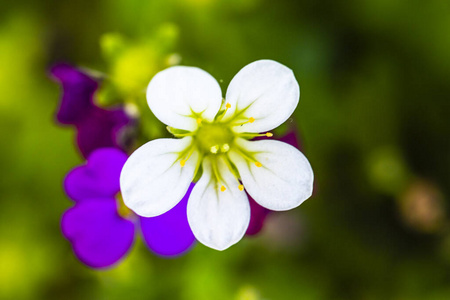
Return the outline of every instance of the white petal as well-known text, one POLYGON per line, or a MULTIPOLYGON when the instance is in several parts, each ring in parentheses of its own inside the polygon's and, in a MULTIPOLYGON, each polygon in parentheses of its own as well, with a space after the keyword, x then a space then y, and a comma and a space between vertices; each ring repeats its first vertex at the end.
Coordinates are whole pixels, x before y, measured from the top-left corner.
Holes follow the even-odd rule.
POLYGON ((148 142, 136 150, 127 160, 122 170, 120 178, 120 185, 124 203, 138 215, 146 217, 151 217, 160 215, 168 211, 176 205, 184 196, 194 176, 195 171, 199 158, 197 151, 194 152, 182 168, 179 162, 179 154, 189 146, 192 141, 192 137, 186 137, 182 139, 159 139, 148 142))
POLYGON ((238 170, 245 189, 254 199, 258 203, 262 206, 272 210, 280 211, 295 208, 311 196, 313 188, 313 171, 307 159, 301 152, 291 145, 278 141, 271 140, 253 141, 248 141, 240 138, 235 141, 240 147, 249 153, 253 153, 255 159, 263 165, 259 167, 244 158, 235 150, 230 150, 229 156, 231 160, 236 166, 238 170))
POLYGON ((181 66, 175 66, 164 70, 155 75, 149 84, 147 90, 147 99, 149 107, 156 117, 165 124, 178 129, 193 131, 197 128, 197 113, 203 119, 207 121, 213 121, 215 116, 221 107, 222 97, 221 89, 217 81, 208 73, 198 68, 181 66))
POLYGON ((226 102, 232 106, 223 118, 223 122, 228 121, 237 113, 242 112, 237 121, 244 122, 251 117, 255 119, 254 123, 249 123, 233 128, 237 132, 261 132, 273 129, 281 124, 289 118, 295 109, 298 103, 300 95, 300 89, 298 84, 291 69, 277 62, 270 60, 259 60, 248 65, 241 69, 232 80, 228 88, 226 95, 226 102))
POLYGON ((194 188, 189 199, 187 209, 188 220, 195 237, 202 243, 209 247, 219 250, 223 250, 238 242, 244 235, 249 224, 250 218, 250 207, 246 193, 238 188, 239 184, 226 165, 222 158, 218 160, 218 170, 223 179, 222 185, 226 186, 226 191, 219 191, 220 186, 212 174, 212 162, 209 158, 205 158, 203 164, 203 172, 202 176, 194 188))

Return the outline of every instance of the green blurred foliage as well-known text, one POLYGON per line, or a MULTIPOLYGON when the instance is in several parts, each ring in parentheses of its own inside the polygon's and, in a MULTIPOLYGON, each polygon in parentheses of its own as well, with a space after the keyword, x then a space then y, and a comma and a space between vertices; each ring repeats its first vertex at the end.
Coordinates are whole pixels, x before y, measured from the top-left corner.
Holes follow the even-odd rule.
POLYGON ((450 3, 446 1, 366 0, 353 1, 185 0, 156 0, 54 1, 27 0, 4 3, 0 16, 0 122, 1 143, 0 254, 0 299, 237 299, 241 300, 266 299, 347 299, 439 300, 450 299, 450 236, 447 204, 450 185, 450 123, 450 83, 450 3), (73 144, 73 129, 57 127, 53 115, 58 105, 59 89, 47 76, 48 66, 59 61, 67 61, 99 72, 105 78, 98 98, 102 105, 110 105, 122 101, 136 106, 141 114, 142 137, 149 139, 167 134, 145 106, 144 85, 159 70, 179 60, 181 64, 202 67, 219 80, 224 92, 234 74, 249 62, 264 58, 274 59, 293 69, 302 89, 300 104, 289 123, 299 127, 304 152, 315 170, 316 194, 292 213, 277 213, 269 216, 266 227, 258 237, 245 239, 222 253, 199 245, 183 257, 169 260, 156 257, 139 241, 127 257, 113 269, 99 271, 91 270, 77 261, 59 229, 60 216, 71 204, 62 191, 62 181, 66 172, 82 161, 73 144), (445 221, 432 231, 410 222, 411 216, 424 219, 430 209, 437 209, 445 221), (421 179, 429 182, 417 197, 413 192, 421 179), (286 227, 283 222, 293 216, 297 221, 286 227), (405 200, 413 209, 404 211, 405 200))

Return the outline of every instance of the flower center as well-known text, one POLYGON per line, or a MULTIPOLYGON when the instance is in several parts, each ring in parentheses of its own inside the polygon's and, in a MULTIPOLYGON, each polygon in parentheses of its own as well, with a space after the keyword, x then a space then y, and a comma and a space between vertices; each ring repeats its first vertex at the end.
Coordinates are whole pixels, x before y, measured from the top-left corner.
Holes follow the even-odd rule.
POLYGON ((197 142, 200 149, 205 153, 219 154, 228 152, 231 144, 234 138, 234 133, 230 130, 228 126, 220 123, 202 123, 194 137, 197 142))
MULTIPOLYGON (((176 137, 180 137, 192 136, 195 142, 185 149, 180 155, 178 159, 181 167, 185 166, 186 162, 197 148, 204 155, 208 155, 212 154, 211 159, 211 166, 217 185, 218 190, 222 192, 228 190, 218 169, 218 154, 224 154, 230 150, 230 146, 234 141, 235 137, 250 139, 261 136, 272 137, 273 133, 267 132, 262 134, 258 133, 235 133, 229 128, 254 122, 256 118, 250 117, 244 122, 237 123, 233 122, 221 123, 220 121, 227 112, 231 105, 227 103, 224 110, 219 111, 213 123, 204 122, 203 119, 197 116, 198 129, 193 132, 178 129, 167 126, 167 130, 176 137)), ((238 183, 238 190, 243 191, 244 187, 240 181, 240 177, 236 168, 225 154, 223 158, 230 171, 234 176, 238 183)), ((258 167, 262 167, 261 163, 255 159, 253 154, 246 151, 235 144, 234 149, 247 160, 253 163, 258 167)))

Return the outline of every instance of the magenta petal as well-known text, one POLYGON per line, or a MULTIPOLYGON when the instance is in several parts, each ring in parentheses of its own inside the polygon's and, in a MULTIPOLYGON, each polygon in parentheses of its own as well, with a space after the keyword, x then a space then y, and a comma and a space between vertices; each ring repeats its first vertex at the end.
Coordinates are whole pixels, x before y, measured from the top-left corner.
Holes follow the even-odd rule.
POLYGON ((246 235, 255 235, 260 232, 264 224, 265 220, 267 216, 271 211, 261 206, 257 203, 255 201, 249 194, 248 197, 250 204, 251 216, 249 225, 246 232, 246 235))
POLYGON ((195 238, 188 223, 187 216, 187 201, 194 185, 192 183, 186 194, 180 202, 174 208, 162 215, 150 218, 140 217, 141 228, 144 239, 149 248, 154 252, 162 256, 174 256, 179 255, 191 248, 195 241, 195 238))
POLYGON ((61 83, 63 90, 63 94, 58 112, 57 113, 57 121, 63 124, 77 124, 80 120, 84 119, 87 113, 94 107, 93 102, 93 95, 98 86, 97 82, 77 69, 67 64, 58 64, 51 68, 50 72, 53 77, 61 83))
POLYGON ((298 149, 300 149, 300 145, 298 137, 298 134, 296 129, 291 129, 282 137, 277 140, 279 140, 286 143, 291 145, 298 149))
POLYGON ((80 150, 84 157, 87 157, 93 151, 98 148, 111 147, 121 148, 123 146, 118 144, 118 133, 120 129, 131 122, 130 118, 125 113, 123 109, 107 110, 96 107, 95 106, 83 120, 76 124, 78 132, 77 135, 77 143, 80 150))
POLYGON ((119 132, 125 125, 131 125, 132 121, 126 114, 123 108, 119 108, 108 110, 98 107, 94 102, 94 94, 98 87, 98 83, 92 78, 78 69, 66 64, 60 64, 53 67, 50 72, 55 79, 61 83, 63 90, 63 94, 57 116, 58 123, 75 125, 77 129, 77 143, 81 152, 84 157, 88 157, 90 153, 96 149, 106 147, 114 147, 122 149, 126 146, 119 141, 119 132))
POLYGON ((75 254, 82 262, 91 267, 96 268, 100 268, 110 266, 122 258, 132 246, 134 238, 134 223, 119 216, 115 201, 106 201, 98 199, 79 203, 65 212, 62 218, 61 225, 63 234, 72 244, 73 250, 75 254))
POLYGON ((115 148, 102 148, 93 152, 89 157, 86 165, 80 166, 73 169, 66 177, 64 183, 65 191, 69 197, 76 201, 82 201, 86 199, 97 198, 112 198, 120 191, 120 182, 119 184, 120 173, 124 164, 127 159, 127 155, 121 151, 115 148))

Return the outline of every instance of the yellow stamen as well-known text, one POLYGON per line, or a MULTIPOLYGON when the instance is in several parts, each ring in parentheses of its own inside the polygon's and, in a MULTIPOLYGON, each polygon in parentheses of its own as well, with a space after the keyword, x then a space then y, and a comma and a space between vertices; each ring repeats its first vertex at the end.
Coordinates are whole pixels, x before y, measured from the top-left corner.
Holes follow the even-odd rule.
POLYGON ((252 123, 256 120, 254 119, 256 118, 250 117, 247 121, 239 123, 233 123, 230 125, 235 126, 240 126, 244 125, 248 123, 252 123))
POLYGON ((243 185, 239 185, 238 187, 240 191, 243 191, 244 190, 244 186, 243 185))
POLYGON ((231 108, 231 104, 227 103, 226 106, 227 109, 231 108))
POLYGON ((235 147, 234 150, 238 152, 242 157, 249 161, 253 163, 258 167, 262 167, 262 164, 259 162, 255 160, 253 156, 248 154, 244 151, 238 147, 235 147))
POLYGON ((186 152, 184 152, 182 157, 184 157, 184 159, 181 159, 180 162, 181 167, 184 167, 186 163, 194 152, 196 148, 191 146, 189 150, 188 148, 188 152, 186 156, 186 152))
POLYGON ((197 124, 201 124, 202 123, 202 119, 201 118, 197 118, 196 122, 197 120, 197 124))
MULTIPOLYGON (((268 132, 266 133, 259 134, 255 133, 239 133, 238 136, 251 139, 251 138, 260 137, 272 137, 273 135, 272 133, 268 132)), ((246 123, 248 123, 247 121, 246 123)))
POLYGON ((226 187, 222 185, 220 189, 222 193, 223 192, 226 190, 226 187))

